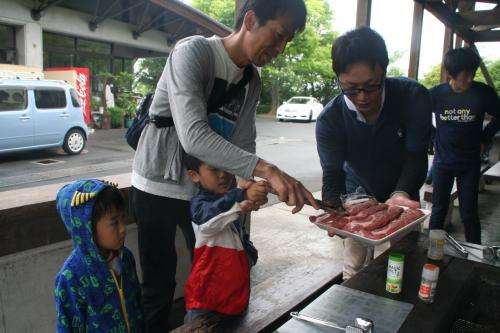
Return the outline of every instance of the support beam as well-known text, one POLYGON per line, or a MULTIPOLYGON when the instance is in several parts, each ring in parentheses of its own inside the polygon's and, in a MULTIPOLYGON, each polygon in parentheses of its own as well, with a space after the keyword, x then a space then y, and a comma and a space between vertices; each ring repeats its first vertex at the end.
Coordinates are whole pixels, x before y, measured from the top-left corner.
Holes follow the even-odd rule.
POLYGON ((500 41, 500 30, 489 30, 491 31, 487 31, 477 32, 476 35, 475 41, 480 42, 496 42, 500 41))
MULTIPOLYGON (((443 49, 441 67, 440 82, 443 83, 447 81, 447 74, 444 65, 444 58, 446 54, 453 46, 453 33, 452 26, 445 25, 445 30, 443 46, 443 49)), ((451 9, 452 4, 452 0, 446 0, 446 6, 447 6, 451 9)))
MULTIPOLYGON (((458 4, 458 9, 459 13, 467 11, 473 10, 475 5, 475 1, 460 0, 458 4)), ((462 47, 464 43, 462 37, 461 39, 460 35, 455 35, 455 44, 454 48, 458 48, 462 47)))
POLYGON ((474 45, 476 44, 471 44, 470 46, 472 50, 474 50, 480 58, 481 59, 480 64, 480 68, 487 83, 490 86, 494 89, 495 89, 494 83, 488 70, 482 59, 476 46, 474 45))
POLYGON ((148 0, 139 1, 127 7, 122 9, 117 12, 111 13, 112 9, 116 4, 120 2, 120 0, 115 0, 110 7, 108 7, 106 11, 102 14, 104 15, 98 17, 94 19, 89 22, 89 29, 93 31, 95 30, 100 23, 107 19, 111 18, 129 11, 144 4, 148 0))
POLYGON ((357 0, 356 24, 356 27, 367 26, 369 27, 370 25, 372 0, 357 0))
POLYGON ((65 0, 48 0, 44 2, 41 2, 38 7, 31 10, 31 17, 36 21, 40 20, 42 12, 46 10, 52 6, 54 6, 65 0))
POLYGON ((461 17, 470 25, 496 25, 500 24, 500 8, 498 6, 491 10, 467 11, 457 14, 461 17))
POLYGON ((152 3, 160 6, 206 29, 222 37, 229 35, 233 31, 221 23, 215 21, 202 12, 195 9, 191 8, 179 1, 165 0, 148 0, 152 3))
POLYGON ((152 28, 156 22, 168 14, 169 14, 168 11, 162 11, 162 12, 148 22, 145 26, 138 28, 137 33, 140 34, 152 28))
POLYGON ((424 6, 418 2, 414 2, 413 22, 412 29, 412 34, 410 54, 410 59, 408 73, 408 77, 413 79, 418 80, 419 58, 420 58, 421 42, 423 22, 424 6))
POLYGON ((468 42, 474 42, 475 38, 475 32, 467 28, 467 23, 464 19, 454 12, 454 10, 443 3, 439 1, 413 0, 425 5, 425 8, 448 27, 449 27, 464 40, 468 42))

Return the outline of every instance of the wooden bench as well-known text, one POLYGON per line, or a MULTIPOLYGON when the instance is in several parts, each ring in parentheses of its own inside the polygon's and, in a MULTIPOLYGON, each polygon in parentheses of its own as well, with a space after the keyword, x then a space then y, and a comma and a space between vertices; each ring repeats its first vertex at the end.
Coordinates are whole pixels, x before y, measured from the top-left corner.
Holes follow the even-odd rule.
POLYGON ((242 316, 222 320, 218 317, 209 315, 202 316, 193 322, 182 326, 172 331, 174 333, 199 332, 264 332, 271 331, 283 324, 289 317, 289 313, 306 305, 334 284, 342 283, 342 262, 331 262, 333 264, 315 268, 315 273, 311 274, 310 267, 286 276, 275 277, 269 281, 265 281, 252 287, 248 311, 242 316), (311 285, 312 275, 318 276, 320 274, 324 277, 311 285))

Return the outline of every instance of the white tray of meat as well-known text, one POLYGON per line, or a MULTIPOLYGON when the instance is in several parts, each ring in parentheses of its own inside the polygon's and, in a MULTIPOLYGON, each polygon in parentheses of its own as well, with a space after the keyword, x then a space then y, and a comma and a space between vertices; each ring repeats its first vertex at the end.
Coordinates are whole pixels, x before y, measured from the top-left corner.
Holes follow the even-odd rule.
POLYGON ((388 241, 402 234, 411 230, 417 225, 423 222, 430 213, 429 211, 420 209, 412 209, 396 206, 389 206, 385 204, 376 202, 375 200, 370 200, 346 207, 346 214, 341 214, 333 212, 329 212, 316 216, 310 216, 310 221, 321 228, 332 232, 340 236, 357 239, 363 243, 370 245, 377 245, 388 241))

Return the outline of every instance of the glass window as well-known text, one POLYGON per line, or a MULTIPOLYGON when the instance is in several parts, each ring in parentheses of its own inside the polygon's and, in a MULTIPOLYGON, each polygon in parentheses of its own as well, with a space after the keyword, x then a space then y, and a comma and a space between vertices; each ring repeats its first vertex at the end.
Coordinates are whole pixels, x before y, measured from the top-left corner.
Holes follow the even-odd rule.
POLYGON ((117 73, 122 72, 124 71, 123 64, 123 58, 114 58, 113 61, 113 73, 117 73))
POLYGON ((294 97, 289 100, 289 103, 296 104, 306 104, 311 100, 307 98, 302 98, 294 97))
POLYGON ((2 87, 0 90, 0 112, 5 111, 12 111, 25 110, 27 106, 27 92, 26 88, 22 87, 2 87))
POLYGON ((0 25, 0 49, 10 49, 15 48, 15 27, 11 26, 4 25, 0 25))
POLYGON ((0 63, 4 63, 15 64, 16 62, 16 56, 15 33, 15 27, 6 25, 0 25, 0 63))
POLYGON ((134 73, 133 66, 133 59, 124 58, 124 70, 125 72, 134 73))
POLYGON ((74 38, 58 34, 48 33, 50 32, 44 32, 43 35, 44 49, 50 49, 57 48, 70 50, 74 50, 75 48, 75 40, 74 38))
POLYGON ((70 93, 73 107, 80 107, 80 100, 78 95, 75 89, 70 89, 70 93))
POLYGON ((77 41, 77 47, 78 51, 83 51, 91 53, 106 54, 111 54, 111 44, 108 43, 92 41, 78 38, 77 41))
POLYGON ((44 65, 46 68, 49 67, 71 67, 73 63, 73 55, 71 54, 66 54, 48 51, 49 52, 44 52, 44 65))
POLYGON ((16 64, 16 50, 4 50, 0 49, 0 63, 15 64, 16 64))
POLYGON ((52 88, 54 89, 44 88, 38 88, 34 90, 35 96, 35 103, 37 108, 42 109, 47 109, 62 108, 66 107, 66 98, 65 91, 62 89, 52 88))

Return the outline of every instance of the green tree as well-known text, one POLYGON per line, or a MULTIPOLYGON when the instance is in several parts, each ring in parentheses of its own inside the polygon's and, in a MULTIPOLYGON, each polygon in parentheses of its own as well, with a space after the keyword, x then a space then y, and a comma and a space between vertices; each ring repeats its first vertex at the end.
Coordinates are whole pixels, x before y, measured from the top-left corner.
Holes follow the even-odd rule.
POLYGON ((338 91, 333 83, 334 76, 331 66, 330 53, 332 41, 336 38, 337 34, 331 28, 332 12, 325 0, 306 0, 308 15, 306 27, 304 31, 296 36, 293 41, 289 43, 283 55, 274 60, 270 65, 264 67, 262 71, 263 88, 261 104, 270 104, 270 111, 275 111, 278 105, 283 101, 295 95, 313 96, 325 103, 333 97, 338 91))
POLYGON ((405 76, 405 75, 402 69, 396 66, 395 63, 402 57, 403 53, 399 51, 396 51, 389 55, 389 64, 387 72, 387 76, 390 77, 400 77, 405 76))
POLYGON ((154 90, 159 79, 163 71, 166 61, 166 57, 160 57, 158 58, 145 58, 140 60, 138 66, 138 70, 136 79, 134 83, 135 85, 135 89, 143 95, 154 90))
POLYGON ((424 74, 422 79, 418 81, 422 84, 427 88, 429 89, 439 84, 440 83, 441 73, 441 64, 437 64, 432 67, 428 72, 424 74))
POLYGON ((190 4, 193 7, 203 12, 209 16, 216 19, 216 20, 225 25, 232 28, 234 26, 235 4, 235 0, 192 0, 190 4))
MULTIPOLYGON (((308 11, 308 17, 305 31, 295 37, 293 41, 289 43, 283 55, 274 60, 271 64, 263 67, 261 73, 263 87, 260 104, 261 111, 275 110, 280 103, 294 95, 311 95, 325 102, 332 98, 337 91, 333 84, 333 73, 331 68, 330 51, 332 41, 336 36, 331 27, 332 13, 326 0, 305 0, 308 11)), ((227 26, 233 26, 235 0, 192 0, 191 5, 227 26)))

